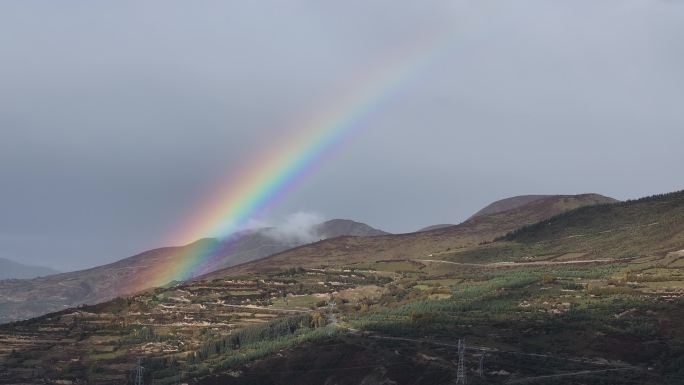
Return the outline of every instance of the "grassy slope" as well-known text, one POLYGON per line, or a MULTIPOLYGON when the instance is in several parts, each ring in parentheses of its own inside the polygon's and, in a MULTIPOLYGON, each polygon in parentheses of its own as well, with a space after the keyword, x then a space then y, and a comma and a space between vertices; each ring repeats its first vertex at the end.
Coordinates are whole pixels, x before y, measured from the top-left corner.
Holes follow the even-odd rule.
POLYGON ((527 245, 539 242, 550 248, 568 250, 572 248, 598 250, 603 254, 609 256, 618 256, 622 253, 630 254, 645 253, 661 253, 679 247, 684 249, 684 191, 680 191, 631 201, 581 208, 517 230, 507 235, 504 239, 527 245))
POLYGON ((630 201, 579 208, 513 231, 502 237, 496 242, 481 247, 453 253, 443 256, 448 260, 460 262, 520 261, 524 258, 540 260, 550 260, 571 253, 575 255, 574 259, 590 259, 632 257, 647 255, 656 255, 663 256, 668 252, 684 249, 684 191, 630 201))

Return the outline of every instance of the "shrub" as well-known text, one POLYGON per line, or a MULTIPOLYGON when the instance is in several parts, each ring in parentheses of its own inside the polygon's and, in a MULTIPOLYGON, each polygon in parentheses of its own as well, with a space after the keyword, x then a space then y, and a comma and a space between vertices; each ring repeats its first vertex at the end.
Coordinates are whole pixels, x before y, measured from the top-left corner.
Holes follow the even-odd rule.
POLYGON ((545 284, 550 284, 554 283, 556 279, 555 278, 554 276, 548 273, 545 273, 542 277, 542 283, 545 284))

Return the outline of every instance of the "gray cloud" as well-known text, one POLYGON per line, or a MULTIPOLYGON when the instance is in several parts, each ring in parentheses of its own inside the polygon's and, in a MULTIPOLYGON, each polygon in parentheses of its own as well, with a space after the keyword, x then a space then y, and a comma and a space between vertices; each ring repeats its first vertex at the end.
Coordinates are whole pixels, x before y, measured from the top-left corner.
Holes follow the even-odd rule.
POLYGON ((286 217, 289 212, 316 211, 328 217, 352 218, 392 232, 408 231, 433 223, 458 222, 493 200, 517 194, 597 192, 623 199, 683 188, 680 168, 684 161, 684 112, 684 52, 684 7, 678 2, 637 0, 581 1, 374 1, 205 2, 169 1, 15 1, 0 2, 0 257, 67 270, 100 264, 163 244, 201 204, 218 181, 227 180, 261 151, 286 136, 285 127, 318 108, 336 87, 349 83, 388 53, 400 50, 408 41, 437 28, 452 31, 450 43, 403 92, 373 113, 356 137, 281 203, 258 220, 286 217))

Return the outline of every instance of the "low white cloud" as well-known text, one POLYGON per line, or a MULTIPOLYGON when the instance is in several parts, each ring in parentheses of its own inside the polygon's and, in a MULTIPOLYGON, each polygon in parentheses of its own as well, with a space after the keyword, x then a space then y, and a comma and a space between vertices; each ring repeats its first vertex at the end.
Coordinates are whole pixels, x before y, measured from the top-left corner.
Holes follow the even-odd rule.
POLYGON ((281 220, 274 222, 259 220, 251 220, 247 227, 254 229, 261 229, 265 235, 277 241, 292 244, 300 244, 318 241, 320 238, 316 228, 319 224, 323 223, 325 219, 321 214, 313 212, 298 212, 289 215, 281 220))

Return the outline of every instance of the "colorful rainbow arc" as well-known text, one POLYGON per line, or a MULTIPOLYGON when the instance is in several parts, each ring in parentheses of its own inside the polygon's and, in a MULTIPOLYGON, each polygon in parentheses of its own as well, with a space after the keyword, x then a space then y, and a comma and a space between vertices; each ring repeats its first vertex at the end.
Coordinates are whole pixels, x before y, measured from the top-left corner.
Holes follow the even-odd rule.
MULTIPOLYGON (((333 153, 351 136, 355 134, 375 111, 395 97, 417 76, 424 73, 424 69, 443 49, 450 36, 444 33, 425 35, 424 39, 415 44, 405 47, 400 53, 385 60, 376 70, 354 82, 345 97, 337 99, 331 108, 318 108, 319 114, 306 120, 307 124, 297 124, 294 131, 298 133, 256 159, 253 168, 247 169, 223 188, 215 189, 220 193, 199 211, 200 215, 176 238, 188 241, 208 236, 225 237, 240 229, 252 218, 278 201, 333 153)), ((191 252, 180 253, 161 266, 157 266, 151 283, 157 286, 176 280, 183 280, 212 270, 213 247, 194 247, 191 252)))

